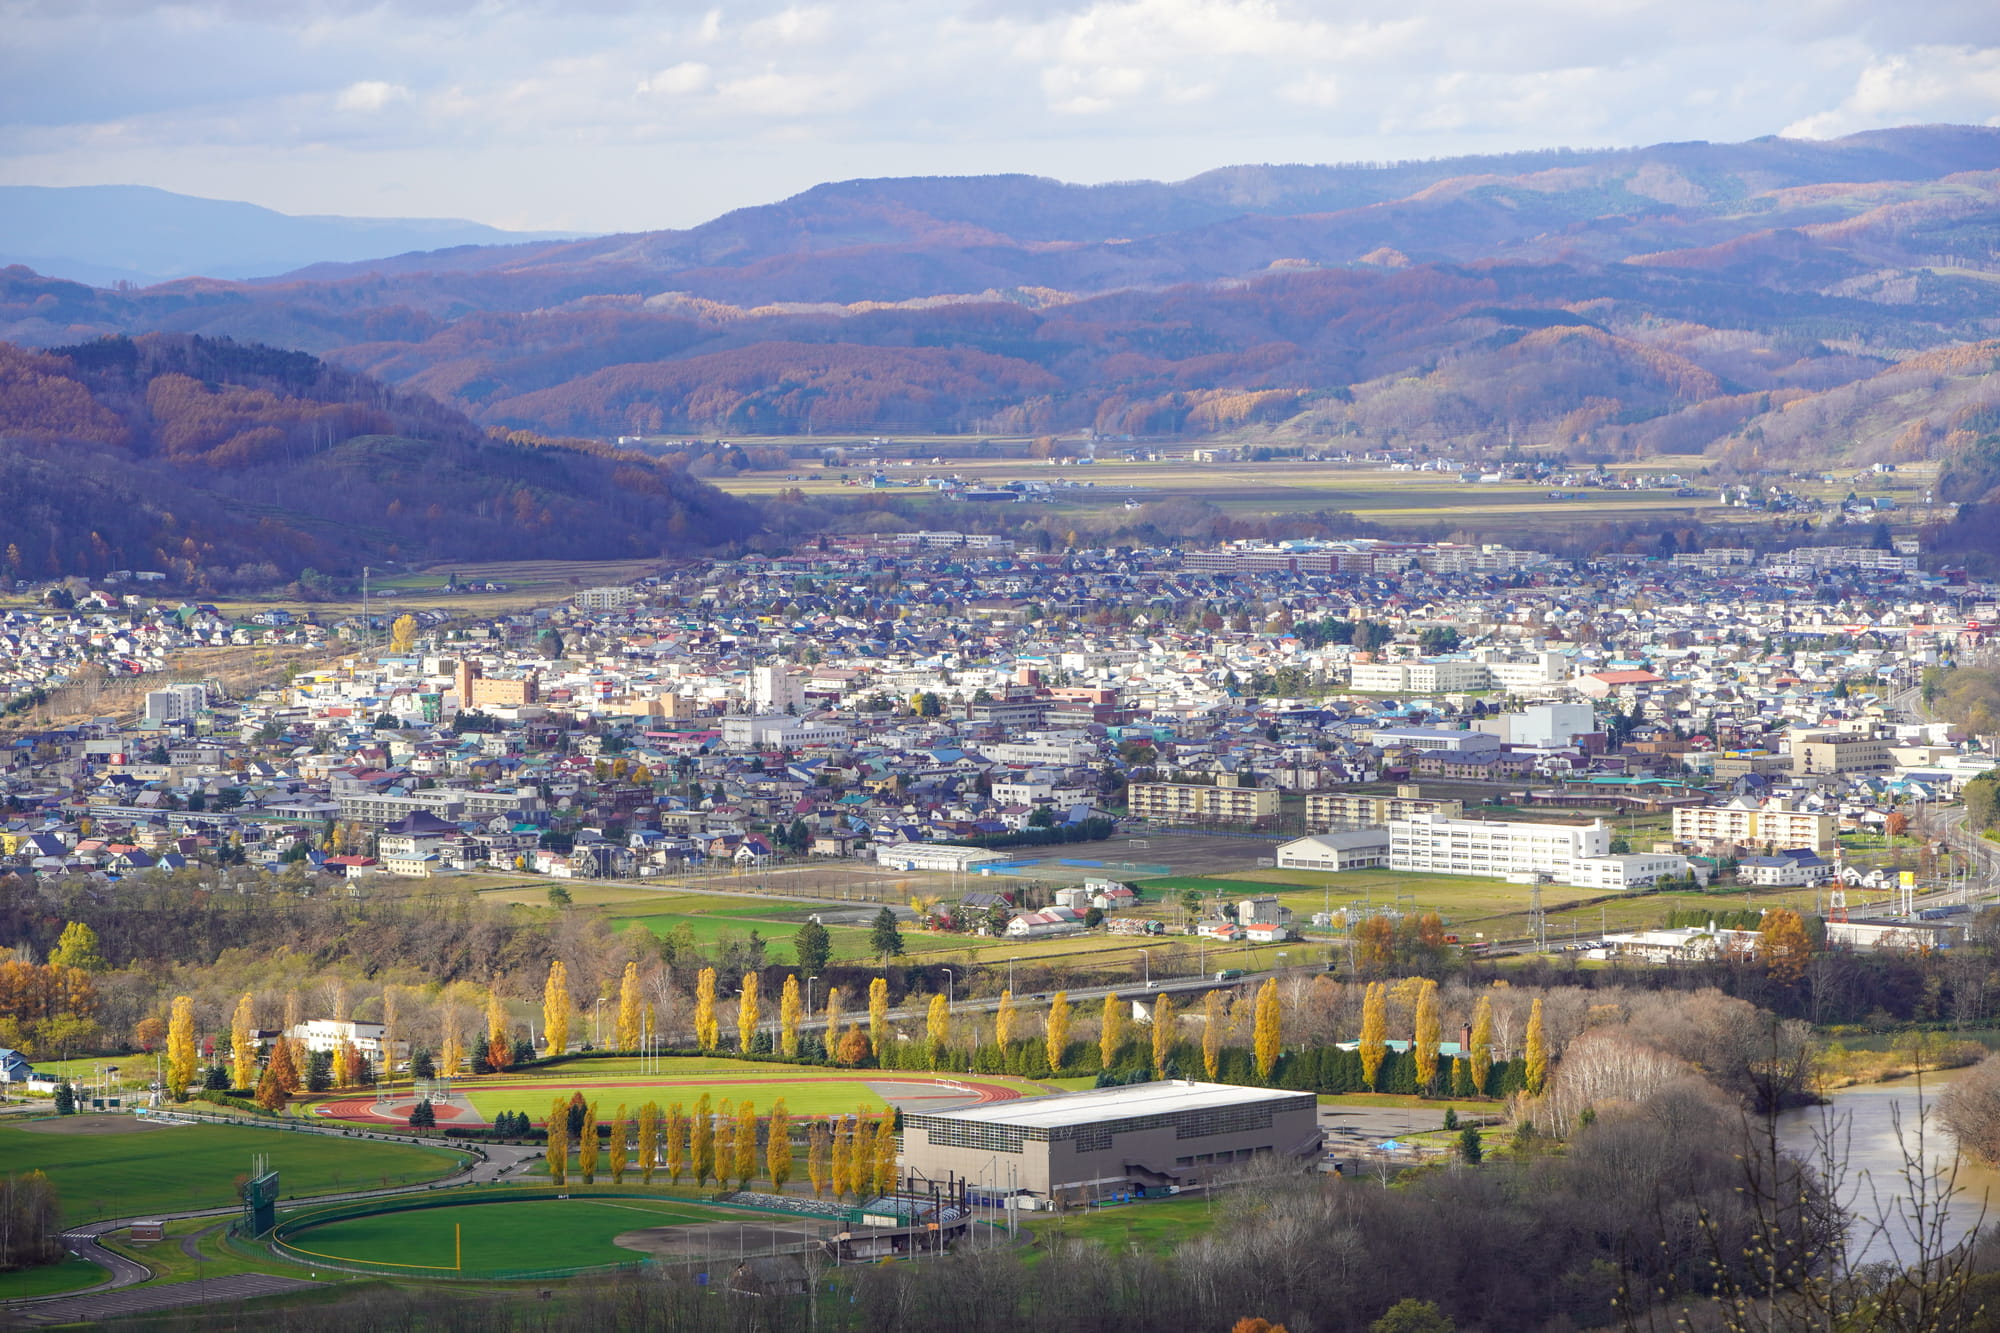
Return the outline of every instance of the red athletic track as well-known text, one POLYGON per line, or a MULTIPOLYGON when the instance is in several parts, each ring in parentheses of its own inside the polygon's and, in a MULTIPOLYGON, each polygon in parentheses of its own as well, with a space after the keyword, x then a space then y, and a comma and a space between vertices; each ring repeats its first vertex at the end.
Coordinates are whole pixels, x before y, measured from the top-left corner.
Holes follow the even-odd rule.
MULTIPOLYGON (((354 1098, 321 1104, 313 1109, 316 1116, 338 1120, 406 1125, 415 1099, 402 1096, 380 1107, 372 1100, 354 1098)), ((610 1082, 604 1086, 623 1088, 656 1087, 763 1085, 777 1080, 745 1078, 707 1078, 697 1076, 669 1083, 610 1082)), ((975 1105, 1020 1099, 1020 1090, 1004 1085, 952 1079, 975 1094, 975 1105)), ((433 1104, 437 1119, 471 1125, 487 1123, 476 1112, 453 1105, 433 1104)), ((906 1079, 845 1076, 826 1080, 831 1082, 937 1084, 937 1080, 920 1077, 906 1079)), ((518 1081, 483 1085, 487 1089, 534 1087, 537 1083, 518 1081)), ((904 1100, 940 1100, 952 1095, 947 1091, 904 1100)))

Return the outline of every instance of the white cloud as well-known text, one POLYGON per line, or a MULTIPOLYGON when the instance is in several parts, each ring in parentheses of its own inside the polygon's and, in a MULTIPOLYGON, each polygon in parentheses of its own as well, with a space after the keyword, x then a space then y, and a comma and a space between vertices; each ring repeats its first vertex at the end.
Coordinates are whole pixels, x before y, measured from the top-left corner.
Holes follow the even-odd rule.
POLYGON ((379 80, 366 80, 350 84, 338 94, 335 103, 338 110, 352 112, 377 112, 396 102, 408 101, 410 91, 403 86, 379 80))
POLYGON ((774 43, 790 45, 812 45, 822 43, 834 30, 832 11, 822 7, 793 7, 749 24, 745 31, 746 41, 752 45, 774 43))
POLYGON ((713 72, 704 62, 684 61, 664 69, 639 83, 640 93, 655 93, 671 95, 685 95, 703 91, 711 85, 713 72))
POLYGON ((2000 123, 2000 47, 1925 46, 1871 61, 1856 78, 1851 92, 1836 107, 1796 120, 1782 130, 1787 137, 1820 138, 1915 121, 1972 121, 1989 124, 2000 123))

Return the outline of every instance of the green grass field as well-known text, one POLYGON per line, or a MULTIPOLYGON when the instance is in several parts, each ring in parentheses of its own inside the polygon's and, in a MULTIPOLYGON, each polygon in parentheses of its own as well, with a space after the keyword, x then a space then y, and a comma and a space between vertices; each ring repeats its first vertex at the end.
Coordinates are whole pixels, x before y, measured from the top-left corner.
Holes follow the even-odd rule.
POLYGON ((4 1302, 56 1295, 92 1286, 107 1279, 109 1273, 98 1265, 70 1256, 59 1263, 6 1273, 0 1273, 0 1302, 4 1302))
MULTIPOLYGON (((642 1075, 639 1059, 581 1060, 537 1071, 539 1076, 498 1075, 485 1079, 463 1079, 456 1085, 487 1120, 504 1111, 525 1113, 535 1121, 545 1119, 555 1098, 577 1092, 599 1104, 601 1116, 609 1118, 621 1102, 635 1115, 639 1105, 651 1099, 664 1108, 676 1100, 688 1108, 706 1091, 714 1103, 752 1101, 762 1114, 780 1097, 794 1116, 882 1110, 888 1104, 868 1086, 872 1083, 913 1083, 947 1076, 910 1071, 826 1069, 732 1060, 720 1057, 674 1058, 666 1061, 664 1074, 642 1075)), ((975 1081, 1012 1087, 1028 1096, 1041 1091, 1028 1081, 1001 1075, 978 1075, 975 1081)))
POLYGON ((1222 1214, 1222 1202, 1210 1195, 1186 1195, 1053 1216, 1028 1223, 1040 1239, 1060 1237, 1115 1247, 1134 1246, 1163 1254, 1181 1243, 1207 1233, 1222 1214))
POLYGON ((39 1169, 49 1174, 61 1198, 66 1223, 235 1204, 238 1177, 248 1174, 253 1153, 267 1153, 287 1197, 419 1182, 452 1173, 463 1157, 447 1150, 308 1134, 204 1124, 138 1129, 135 1118, 85 1116, 0 1127, 0 1159, 10 1170, 39 1169), (107 1126, 124 1132, 101 1132, 107 1126))
POLYGON ((388 1212, 310 1227, 289 1236, 288 1244, 301 1252, 342 1262, 396 1269, 420 1277, 423 1270, 449 1270, 459 1261, 466 1272, 553 1269, 637 1261, 641 1254, 613 1245, 613 1238, 625 1232, 673 1224, 719 1221, 725 1214, 675 1201, 658 1201, 638 1196, 615 1199, 545 1199, 466 1204, 388 1212), (462 1258, 455 1260, 455 1227, 462 1244, 462 1258))

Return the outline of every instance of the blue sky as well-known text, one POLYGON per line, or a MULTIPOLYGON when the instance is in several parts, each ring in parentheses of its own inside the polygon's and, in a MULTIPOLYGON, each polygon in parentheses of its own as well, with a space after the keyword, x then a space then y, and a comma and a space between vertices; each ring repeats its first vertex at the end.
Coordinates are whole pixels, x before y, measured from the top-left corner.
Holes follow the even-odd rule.
POLYGON ((1566 145, 1582 147, 1782 134, 1819 137, 1922 121, 2000 124, 2000 5, 1990 0, 1765 0, 1346 0, 842 0, 838 3, 633 4, 620 0, 320 0, 0 0, 0 184, 140 183, 300 212, 464 217, 510 227, 627 230, 686 225, 834 178, 1021 171, 1079 181, 1181 177, 1228 163, 1379 160, 1566 145))

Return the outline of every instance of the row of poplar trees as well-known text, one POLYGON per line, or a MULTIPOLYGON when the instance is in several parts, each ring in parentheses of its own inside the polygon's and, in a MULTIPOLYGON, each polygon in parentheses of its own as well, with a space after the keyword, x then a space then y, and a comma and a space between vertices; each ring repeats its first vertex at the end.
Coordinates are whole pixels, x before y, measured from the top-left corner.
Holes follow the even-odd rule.
MULTIPOLYGON (((549 1116, 545 1159, 552 1186, 596 1182, 601 1177, 620 1184, 631 1171, 646 1185, 662 1172, 673 1185, 688 1177, 701 1187, 711 1182, 741 1190, 760 1178, 782 1193, 796 1168, 795 1128, 782 1099, 761 1119, 753 1102, 715 1106, 705 1092, 688 1112, 681 1103, 645 1102, 632 1117, 626 1105, 619 1105, 604 1136, 596 1102, 584 1102, 580 1093, 554 1100, 549 1116)), ((895 1116, 889 1112, 878 1115, 846 1115, 804 1122, 806 1167, 813 1197, 858 1198, 889 1192, 895 1188, 897 1155, 895 1116)))

